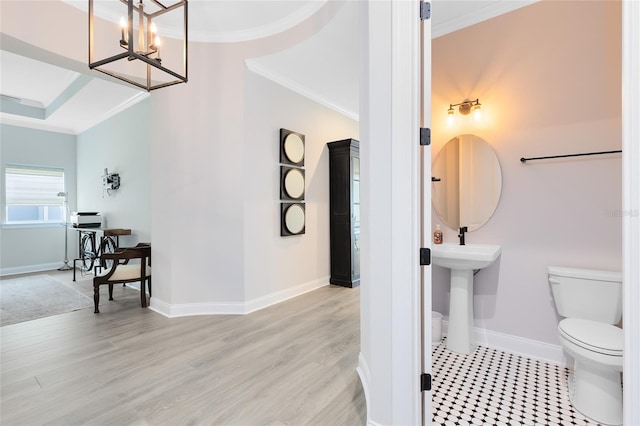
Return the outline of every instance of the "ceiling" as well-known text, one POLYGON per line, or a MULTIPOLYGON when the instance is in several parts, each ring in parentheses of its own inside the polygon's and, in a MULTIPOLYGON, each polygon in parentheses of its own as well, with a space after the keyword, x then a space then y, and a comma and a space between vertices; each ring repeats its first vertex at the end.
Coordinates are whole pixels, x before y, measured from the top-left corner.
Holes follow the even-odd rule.
MULTIPOLYGON (((107 80, 96 72, 80 73, 42 62, 12 52, 0 50, 0 65, 1 123, 74 134, 78 134, 151 95, 147 92, 119 82, 107 80)), ((351 0, 344 2, 332 20, 311 38, 290 48, 272 55, 246 60, 248 69, 350 117, 358 119, 359 53, 359 1, 351 0)), ((309 18, 325 5, 326 0, 264 1, 220 1, 190 0, 189 5, 189 41, 234 42, 261 38, 282 32, 309 18)), ((536 0, 439 0, 432 3, 432 34, 434 38, 530 4, 536 0)), ((119 20, 117 11, 104 6, 107 2, 96 0, 96 15, 115 21, 119 20)), ((86 10, 88 1, 64 1, 80 9, 86 10)), ((176 23, 174 28, 166 28, 165 32, 178 31, 180 24, 176 23)))

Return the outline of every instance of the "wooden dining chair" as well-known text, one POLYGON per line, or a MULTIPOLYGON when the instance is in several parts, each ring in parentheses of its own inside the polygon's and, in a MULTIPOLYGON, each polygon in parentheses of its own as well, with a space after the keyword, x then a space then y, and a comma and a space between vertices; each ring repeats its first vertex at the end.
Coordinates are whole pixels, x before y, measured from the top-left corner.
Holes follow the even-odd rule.
POLYGON ((151 246, 147 243, 140 243, 134 247, 122 248, 117 249, 114 253, 106 253, 101 255, 102 271, 94 277, 93 281, 94 291, 94 313, 99 313, 99 287, 102 285, 109 285, 109 300, 113 300, 113 284, 124 284, 134 282, 140 282, 141 307, 147 307, 146 287, 148 284, 149 297, 151 297, 152 286, 151 285, 151 246), (140 263, 128 263, 133 260, 138 260, 140 263))

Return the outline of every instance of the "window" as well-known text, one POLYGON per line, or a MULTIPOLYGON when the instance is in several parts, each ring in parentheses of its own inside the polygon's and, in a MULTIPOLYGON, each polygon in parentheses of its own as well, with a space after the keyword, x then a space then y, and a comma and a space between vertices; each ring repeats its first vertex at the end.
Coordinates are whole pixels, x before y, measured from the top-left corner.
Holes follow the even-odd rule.
POLYGON ((64 191, 64 170, 59 168, 16 165, 7 165, 5 170, 6 208, 5 216, 7 224, 31 224, 54 223, 64 223, 66 220, 64 208, 64 197, 58 196, 59 193, 64 191))

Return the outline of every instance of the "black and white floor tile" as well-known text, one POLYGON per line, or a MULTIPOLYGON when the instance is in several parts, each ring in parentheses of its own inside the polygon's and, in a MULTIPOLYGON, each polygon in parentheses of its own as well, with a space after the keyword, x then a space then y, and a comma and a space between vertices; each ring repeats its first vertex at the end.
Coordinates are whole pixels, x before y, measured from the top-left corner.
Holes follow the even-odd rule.
POLYGON ((506 426, 523 425, 598 425, 573 409, 569 401, 567 379, 570 370, 555 365, 484 347, 478 347, 473 354, 463 355, 446 350, 444 339, 438 346, 434 346, 432 351, 433 401, 433 425, 502 425, 506 426))

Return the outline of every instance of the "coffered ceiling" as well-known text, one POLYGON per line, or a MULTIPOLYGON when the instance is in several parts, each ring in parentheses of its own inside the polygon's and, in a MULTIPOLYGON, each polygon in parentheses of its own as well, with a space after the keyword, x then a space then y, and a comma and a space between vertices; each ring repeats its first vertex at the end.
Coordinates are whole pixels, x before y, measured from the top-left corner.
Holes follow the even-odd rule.
MULTIPOLYGON (((97 76, 95 72, 77 72, 23 56, 21 52, 0 50, 0 83, 1 105, 0 122, 9 124, 77 134, 149 96, 145 91, 97 76)), ((359 51, 359 2, 355 0, 343 1, 339 11, 327 25, 306 41, 272 55, 247 60, 247 68, 257 73, 353 118, 358 119, 359 51)), ((237 42, 270 36, 291 28, 318 12, 326 2, 321 0, 257 1, 220 1, 190 0, 189 5, 189 41, 218 42, 237 42)), ((432 33, 434 38, 535 2, 531 0, 506 1, 502 0, 435 0, 432 7, 432 33)), ((96 13, 107 19, 118 20, 117 12, 108 7, 107 2, 96 0, 96 13)), ((64 1, 74 7, 86 10, 88 1, 64 1)))

